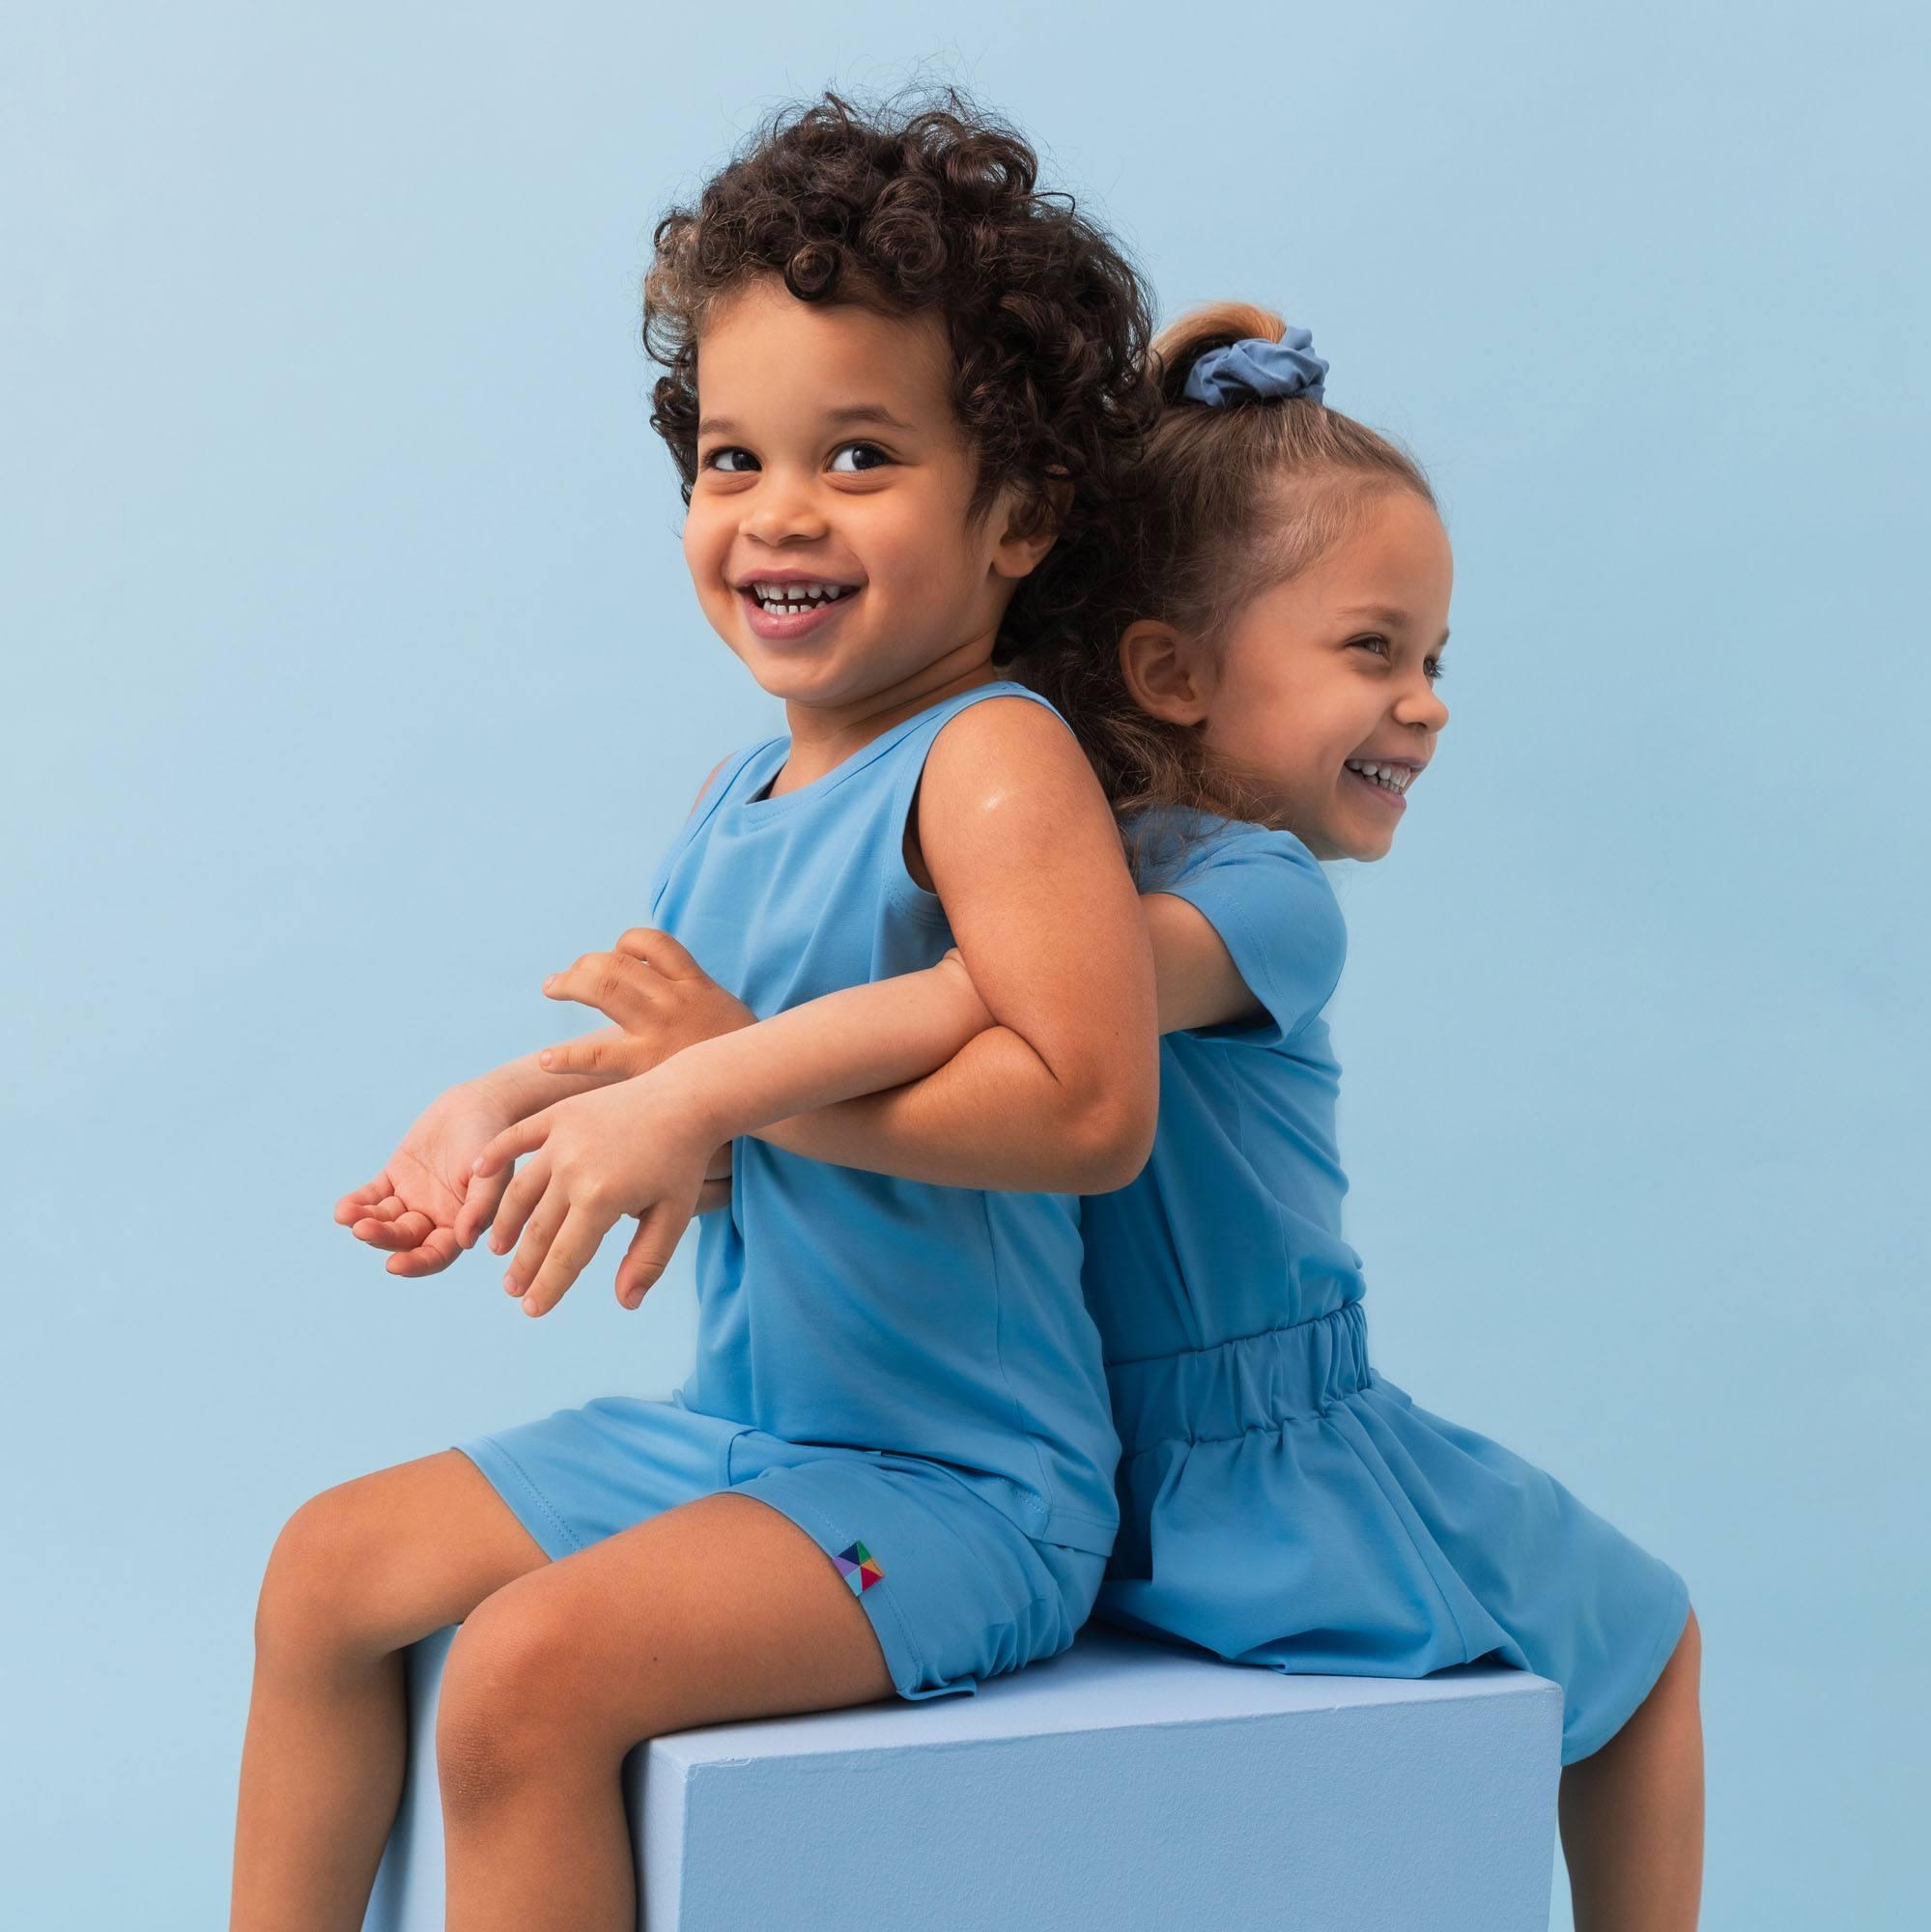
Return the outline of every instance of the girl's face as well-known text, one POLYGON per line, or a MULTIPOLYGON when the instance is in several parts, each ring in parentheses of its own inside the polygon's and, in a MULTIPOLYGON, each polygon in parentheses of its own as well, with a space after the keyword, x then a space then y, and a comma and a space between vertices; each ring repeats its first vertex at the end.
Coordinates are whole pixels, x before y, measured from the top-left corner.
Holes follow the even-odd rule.
POLYGON ((1178 664, 1193 703, 1190 713, 1160 710, 1197 724, 1207 746, 1238 761, 1271 793, 1285 822, 1318 858, 1370 861, 1386 855, 1406 808, 1404 795, 1429 763, 1449 713, 1434 689, 1447 630, 1453 566, 1448 541, 1434 509, 1406 489, 1392 489, 1368 500, 1356 527, 1305 572, 1256 596, 1238 616, 1213 661, 1178 664), (1363 766, 1376 766, 1391 782, 1369 776, 1363 766))
POLYGON ((977 526, 965 523, 977 469, 951 406, 951 351, 936 316, 891 317, 858 305, 802 303, 767 275, 724 299, 704 326, 698 355, 697 471, 683 537, 686 560, 706 617, 766 691, 809 709, 871 711, 946 684, 986 663, 1010 594, 1050 547, 1050 532, 1023 540, 1009 534, 1013 492, 1002 492, 977 526))

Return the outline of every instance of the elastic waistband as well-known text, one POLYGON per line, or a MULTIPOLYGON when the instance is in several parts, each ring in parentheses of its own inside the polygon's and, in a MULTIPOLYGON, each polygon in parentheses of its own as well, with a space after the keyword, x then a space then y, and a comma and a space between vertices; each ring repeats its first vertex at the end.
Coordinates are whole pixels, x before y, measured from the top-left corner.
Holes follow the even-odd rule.
POLYGON ((1170 1442, 1221 1439, 1320 1414, 1339 1400, 1371 1385, 1365 1317, 1359 1302, 1350 1302, 1326 1315, 1290 1326, 1242 1337, 1209 1348, 1175 1355, 1113 1363, 1107 1367, 1116 1425, 1127 1455, 1170 1442))

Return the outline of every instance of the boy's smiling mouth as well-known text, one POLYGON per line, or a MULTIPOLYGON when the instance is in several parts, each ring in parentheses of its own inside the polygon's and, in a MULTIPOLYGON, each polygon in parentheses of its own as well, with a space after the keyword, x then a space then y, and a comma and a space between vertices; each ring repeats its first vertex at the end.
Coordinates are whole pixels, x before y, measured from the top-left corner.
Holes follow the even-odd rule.
POLYGON ((775 572, 751 575, 733 586, 745 606, 753 631, 761 638, 776 640, 796 639, 817 629, 832 613, 857 596, 864 585, 794 572, 775 572))

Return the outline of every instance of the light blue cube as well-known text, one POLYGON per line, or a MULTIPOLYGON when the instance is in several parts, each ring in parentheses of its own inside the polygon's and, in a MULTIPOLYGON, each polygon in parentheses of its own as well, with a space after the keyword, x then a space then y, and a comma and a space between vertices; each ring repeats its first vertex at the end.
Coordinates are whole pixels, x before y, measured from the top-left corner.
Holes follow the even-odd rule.
MULTIPOLYGON (((639 1853, 647 1932, 839 1932, 870 1924, 904 1932, 1547 1932, 1552 1873, 1562 1695, 1548 1681, 1501 1667, 1474 1666, 1420 1681, 1283 1675, 1233 1666, 1093 1628, 1063 1657, 988 1684, 977 1695, 689 1731, 657 1740, 626 1761, 627 1793, 639 1853)), ((452 1632, 443 1632, 410 1653, 412 1769, 366 1924, 367 1932, 442 1932, 442 1843, 434 1761, 435 1700, 452 1632)))

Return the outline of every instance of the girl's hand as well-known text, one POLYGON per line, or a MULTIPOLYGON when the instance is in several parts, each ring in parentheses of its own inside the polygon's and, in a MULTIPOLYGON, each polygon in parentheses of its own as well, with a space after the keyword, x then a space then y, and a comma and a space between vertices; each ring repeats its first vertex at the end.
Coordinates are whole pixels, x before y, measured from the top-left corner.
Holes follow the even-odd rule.
POLYGON ((717 1127, 706 1121, 687 1086, 658 1075, 643 1075, 566 1098, 497 1134, 473 1161, 478 1182, 494 1182, 521 1153, 529 1155, 503 1192, 489 1245, 500 1255, 521 1236, 521 1244, 503 1281, 506 1291, 522 1297, 526 1314, 540 1316, 557 1302, 595 1254, 610 1227, 626 1214, 636 1214, 640 1224, 616 1273, 616 1293, 622 1305, 633 1309, 661 1275, 696 1208, 719 1145, 717 1127))
POLYGON ((446 1268, 488 1222, 509 1179, 507 1175, 483 1179, 471 1173, 474 1156, 518 1117, 512 1107, 484 1081, 458 1084, 440 1096, 413 1122, 377 1179, 338 1200, 333 1218, 369 1246, 391 1251, 385 1270, 399 1276, 424 1276, 446 1268))
POLYGON ((650 1070, 687 1045, 753 1024, 756 1017, 741 1001, 705 974, 686 949, 668 934, 649 928, 629 928, 613 951, 582 955, 568 971, 551 976, 542 988, 548 997, 592 1006, 623 1029, 625 1038, 587 1037, 551 1047, 538 1056, 541 1065, 554 1073, 611 1073, 631 1077, 650 1070))

